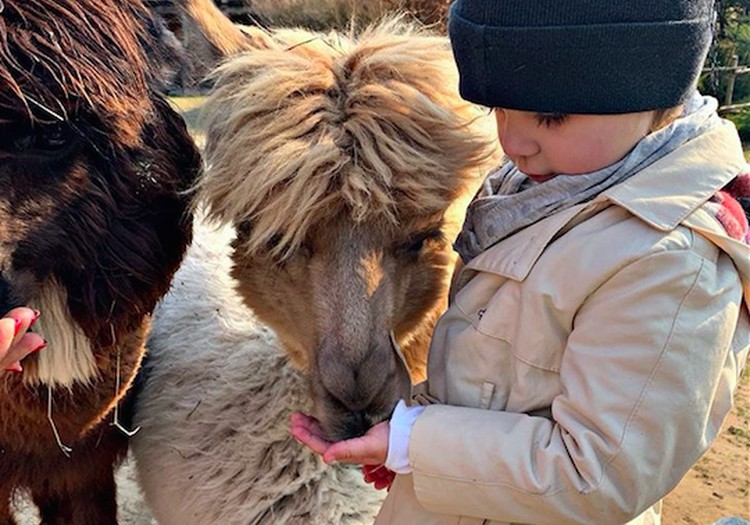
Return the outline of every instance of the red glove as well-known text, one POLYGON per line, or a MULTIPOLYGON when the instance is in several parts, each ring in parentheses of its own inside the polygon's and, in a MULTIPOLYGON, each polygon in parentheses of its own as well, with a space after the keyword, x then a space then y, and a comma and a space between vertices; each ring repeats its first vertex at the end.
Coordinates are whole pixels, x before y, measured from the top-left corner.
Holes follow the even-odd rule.
POLYGON ((389 490, 395 478, 396 474, 392 471, 383 465, 362 465, 362 471, 364 475, 364 479, 367 483, 371 483, 378 490, 386 489, 389 490))

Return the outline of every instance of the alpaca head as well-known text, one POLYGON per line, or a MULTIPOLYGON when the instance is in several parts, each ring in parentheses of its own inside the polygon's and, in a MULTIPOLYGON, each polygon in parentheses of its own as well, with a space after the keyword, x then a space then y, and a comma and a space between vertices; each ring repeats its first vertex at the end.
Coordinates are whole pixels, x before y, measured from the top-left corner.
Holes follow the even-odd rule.
MULTIPOLYGON (((356 39, 294 30, 277 33, 277 45, 234 57, 215 73, 215 88, 204 109, 207 118, 206 175, 199 183, 199 203, 205 203, 211 217, 237 225, 233 273, 242 297, 259 317, 276 331, 293 362, 308 374, 316 414, 332 438, 356 436, 389 415, 397 399, 408 396, 408 382, 399 381, 400 363, 390 337, 406 346, 443 305, 448 277, 454 261, 450 245, 460 225, 449 209, 475 185, 488 154, 489 140, 475 129, 476 110, 458 98, 456 76, 447 43, 392 21, 370 29, 356 39)), ((424 346, 420 355, 406 354, 413 378, 424 374, 424 346)))
POLYGON ((31 304, 44 313, 37 327, 48 340, 48 350, 24 361, 24 381, 69 387, 94 381, 107 360, 96 352, 142 338, 148 316, 160 296, 166 291, 189 240, 190 222, 182 192, 191 185, 199 167, 198 155, 179 117, 151 87, 153 80, 146 62, 149 14, 138 0, 2 0, 0 15, 0 253, 0 309, 4 311, 17 304, 31 304))

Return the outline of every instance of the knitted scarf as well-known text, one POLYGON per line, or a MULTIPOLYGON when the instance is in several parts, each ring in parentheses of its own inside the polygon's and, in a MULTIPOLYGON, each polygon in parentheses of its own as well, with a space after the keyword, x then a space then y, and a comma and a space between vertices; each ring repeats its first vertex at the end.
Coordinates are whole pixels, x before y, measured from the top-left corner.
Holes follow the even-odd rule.
POLYGON ((720 123, 720 119, 716 113, 718 105, 715 99, 701 96, 696 92, 686 103, 682 116, 668 126, 646 136, 623 159, 612 165, 591 173, 571 176, 561 175, 542 183, 534 183, 510 161, 488 176, 478 194, 469 206, 463 228, 453 247, 466 262, 500 241, 527 226, 572 206, 586 202, 615 185, 621 183, 690 140, 704 133, 720 123))

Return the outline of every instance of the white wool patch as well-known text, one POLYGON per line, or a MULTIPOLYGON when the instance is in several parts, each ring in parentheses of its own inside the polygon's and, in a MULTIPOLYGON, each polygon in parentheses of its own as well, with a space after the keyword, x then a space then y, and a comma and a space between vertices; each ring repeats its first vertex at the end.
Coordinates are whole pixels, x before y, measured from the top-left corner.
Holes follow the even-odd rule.
POLYGON ((67 304, 67 292, 57 281, 50 281, 43 286, 38 296, 30 304, 41 312, 42 316, 34 326, 34 331, 43 337, 47 343, 46 348, 38 354, 38 364, 36 369, 24 373, 24 382, 31 384, 43 383, 54 388, 62 387, 71 388, 75 382, 87 384, 99 374, 97 369, 90 341, 73 318, 67 304))

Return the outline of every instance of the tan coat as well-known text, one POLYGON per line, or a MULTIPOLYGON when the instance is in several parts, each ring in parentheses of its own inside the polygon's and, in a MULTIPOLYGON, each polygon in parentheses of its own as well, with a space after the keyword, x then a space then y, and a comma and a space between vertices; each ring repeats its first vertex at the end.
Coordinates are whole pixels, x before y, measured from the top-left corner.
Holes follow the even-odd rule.
POLYGON ((671 490, 713 441, 728 411, 750 344, 750 321, 742 297, 750 300, 750 247, 729 238, 702 204, 745 167, 735 128, 727 124, 686 144, 593 201, 553 215, 504 240, 471 261, 457 276, 458 291, 437 327, 429 355, 429 390, 417 400, 430 403, 414 426, 408 450, 414 474, 398 477, 378 518, 377 525, 480 524, 530 523, 545 524, 658 524, 658 500, 671 490))

